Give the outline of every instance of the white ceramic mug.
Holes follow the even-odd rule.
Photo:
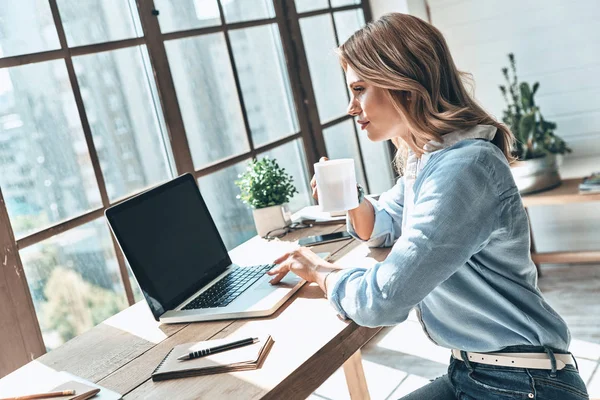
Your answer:
[[[336,212],[349,210],[358,207],[358,195],[354,161],[353,159],[336,159],[319,162],[314,165],[318,200],[321,210],[325,212]]]

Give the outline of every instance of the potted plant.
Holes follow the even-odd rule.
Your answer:
[[[508,54],[512,76],[509,76],[509,67],[502,68],[502,72],[508,84],[499,86],[508,108],[503,112],[503,121],[511,130],[516,138],[516,144],[513,154],[517,157],[517,161],[510,166],[518,188],[521,194],[530,193],[552,188],[560,185],[561,181],[558,170],[558,156],[572,151],[561,138],[554,134],[556,123],[545,120],[534,100],[535,94],[539,88],[539,82],[535,82],[532,87],[526,82],[519,83],[517,79],[514,54]]]
[[[259,160],[255,159],[250,161],[244,173],[239,175],[235,183],[242,193],[236,197],[252,208],[253,216],[258,234],[262,238],[275,229],[283,228],[291,223],[291,214],[287,203],[294,194],[298,192],[293,183],[293,177],[285,172],[285,169],[280,167],[275,160],[265,157]]]

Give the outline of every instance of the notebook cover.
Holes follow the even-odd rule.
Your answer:
[[[82,383],[90,387],[101,389],[93,398],[95,400],[118,400],[122,399],[122,395],[105,387],[99,385],[95,383],[70,373],[66,371],[60,371],[57,376],[62,382],[69,381],[74,381]],[[62,397],[58,398],[62,400]],[[79,391],[76,392],[79,394]]]
[[[153,381],[157,381],[177,378],[230,372],[256,369],[260,367],[272,345],[273,341],[270,335],[261,335],[257,343],[195,359],[182,361],[177,360],[177,358],[190,352],[232,342],[243,338],[230,338],[220,339],[198,342],[187,343],[175,346],[165,357],[157,367],[152,374]]]
[[[50,392],[54,392],[68,390],[75,390],[75,395],[70,395],[54,397],[54,399],[59,400],[85,400],[95,396],[101,389],[88,385],[84,383],[76,381],[68,381],[50,390]]]

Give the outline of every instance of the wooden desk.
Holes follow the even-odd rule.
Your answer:
[[[542,205],[559,205],[595,201],[600,201],[600,193],[590,194],[578,194],[578,186],[583,178],[576,178],[574,179],[563,180],[562,184],[554,189],[530,195],[526,195],[522,197],[523,205],[528,213],[528,207]],[[540,273],[540,264],[545,263],[595,263],[600,262],[600,250],[589,251],[555,252],[540,253],[536,252],[533,236],[531,234],[531,250],[532,258]]]
[[[319,287],[314,285],[305,285],[272,316],[264,318],[169,325],[156,323],[144,301],[140,302],[0,380],[0,393],[13,388],[18,376],[25,376],[30,380],[34,380],[41,369],[65,370],[123,394],[125,399],[304,399],[317,389],[333,372],[343,365],[352,399],[369,399],[359,350],[382,328],[361,327],[352,322],[341,321],[328,303]],[[151,372],[173,346],[182,343],[225,337],[234,334],[256,334],[270,332],[275,342],[261,369],[257,370],[156,382],[151,381]],[[316,252],[327,251],[332,252],[332,260],[349,267],[385,259],[390,249],[369,249],[355,241],[342,241],[314,247]],[[233,262],[248,264],[270,262],[281,253],[281,245],[289,247],[290,243],[269,243],[257,237],[231,251]],[[294,240],[304,235],[328,233],[345,228],[341,225],[315,227],[291,233],[284,240]]]

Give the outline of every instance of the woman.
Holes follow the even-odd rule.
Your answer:
[[[537,273],[531,258],[528,220],[509,168],[513,135],[478,106],[466,91],[442,35],[436,28],[413,16],[395,13],[386,15],[358,31],[339,48],[339,55],[352,96],[348,109],[372,141],[392,140],[398,149],[396,166],[402,168],[403,175],[392,189],[382,194],[378,201],[362,198],[359,207],[348,212],[347,228],[353,236],[371,246],[394,246],[387,258],[370,268],[344,269],[322,260],[307,248],[300,248],[277,259],[278,266],[269,272],[275,285],[290,270],[309,282],[317,282],[341,316],[364,326],[388,326],[403,322],[414,307],[427,335],[437,344],[452,349],[448,374],[411,394],[405,399],[584,399],[588,397],[574,358],[568,351],[570,336],[566,323],[545,301],[537,286]]]

